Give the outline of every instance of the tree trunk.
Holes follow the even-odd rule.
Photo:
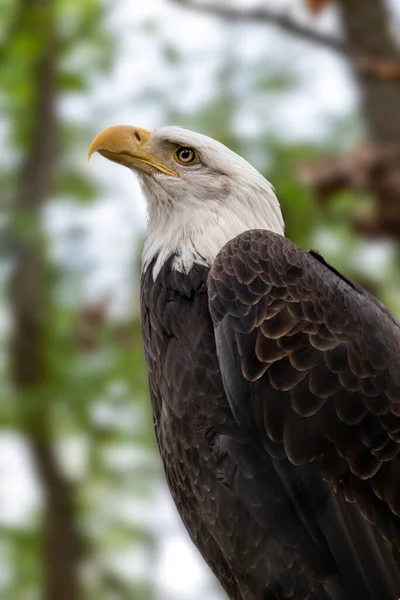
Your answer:
[[[12,233],[13,273],[11,283],[12,336],[10,357],[12,378],[20,399],[20,411],[36,468],[44,493],[43,561],[44,573],[43,600],[80,600],[78,569],[82,544],[75,524],[73,491],[59,466],[51,439],[48,405],[49,395],[49,374],[46,338],[46,323],[48,319],[48,291],[46,250],[41,231],[41,209],[50,196],[55,178],[59,152],[58,142],[59,126],[56,110],[57,96],[57,43],[54,25],[54,2],[50,0],[32,0],[28,9],[20,11],[21,18],[41,25],[40,30],[34,32],[41,45],[41,50],[33,77],[33,89],[35,100],[31,116],[26,148],[18,179],[19,183],[13,201],[13,228]]]
[[[390,26],[390,15],[385,0],[374,0],[370,3],[363,0],[347,0],[337,2],[342,24],[343,32],[350,54],[361,59],[371,59],[375,62],[383,62],[400,63],[400,50],[392,34]],[[368,129],[373,141],[380,143],[394,142],[399,144],[400,138],[400,83],[398,79],[394,80],[372,77],[361,70],[355,70],[355,76],[358,80],[362,106]]]
[[[43,600],[79,600],[81,596],[79,580],[79,566],[83,551],[83,546],[76,523],[74,490],[61,471],[55,456],[54,450],[48,440],[30,435],[30,444],[37,470],[43,486],[45,499],[44,544],[43,562],[45,566],[44,573],[44,585]]]
[[[375,0],[368,2],[364,0],[339,0],[337,4],[341,20],[344,38],[351,55],[356,57],[355,65],[364,60],[384,63],[400,64],[400,49],[391,31],[391,21],[389,9],[385,0]],[[374,77],[355,67],[354,76],[358,82],[362,109],[370,139],[374,144],[384,147],[400,147],[400,78]],[[377,213],[372,218],[355,223],[363,232],[370,235],[389,235],[400,239],[400,166],[389,164],[374,173],[371,190],[377,198]]]

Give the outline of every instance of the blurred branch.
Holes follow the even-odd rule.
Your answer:
[[[342,189],[350,189],[354,191],[368,193],[374,184],[374,180],[385,171],[398,165],[400,160],[400,149],[396,147],[386,147],[370,144],[361,144],[348,154],[323,159],[304,164],[299,168],[298,173],[301,181],[319,192],[319,199],[321,203],[326,203],[334,193]]]
[[[333,36],[321,33],[312,28],[302,24],[288,15],[274,11],[264,7],[260,8],[240,9],[233,7],[210,2],[204,3],[200,3],[195,0],[171,0],[173,3],[192,10],[202,12],[233,21],[246,21],[260,23],[266,23],[278,26],[281,30],[307,41],[323,46],[341,54],[346,54],[347,50],[345,44],[339,39]]]
[[[246,9],[238,9],[232,6],[223,5],[212,2],[200,3],[195,0],[170,0],[175,4],[191,10],[195,10],[231,21],[251,22],[269,24],[276,26],[285,32],[301,39],[326,48],[347,57],[351,62],[355,71],[372,79],[379,79],[393,81],[400,81],[400,60],[387,60],[374,57],[374,53],[368,54],[353,52],[350,46],[344,41],[339,38],[318,31],[314,28],[304,25],[297,20],[286,14],[263,7]]]
[[[44,291],[45,261],[41,245],[40,224],[40,209],[51,193],[56,173],[57,155],[58,123],[56,113],[56,97],[57,75],[55,65],[56,40],[54,34],[47,31],[43,35],[43,47],[37,59],[33,77],[35,97],[28,142],[17,179],[18,183],[12,203],[14,220],[13,237],[14,269],[11,284],[11,294],[13,314],[12,372],[14,380],[20,387],[30,387],[43,381],[46,377],[44,341],[44,330],[46,321]]]
[[[10,289],[12,318],[11,365],[13,382],[19,393],[22,418],[36,468],[45,496],[43,566],[45,577],[43,600],[79,600],[78,549],[83,545],[76,529],[73,510],[74,498],[73,490],[58,464],[49,431],[49,412],[47,392],[49,373],[47,342],[48,305],[47,282],[47,258],[41,230],[41,208],[50,196],[54,184],[59,156],[59,124],[56,107],[58,82],[57,60],[58,44],[54,20],[54,0],[30,0],[27,16],[38,24],[37,30],[28,32],[37,39],[40,50],[36,58],[32,75],[32,115],[24,156],[17,179],[19,183],[12,202],[13,212],[12,246],[13,270]],[[26,32],[21,22],[21,33]]]
[[[348,154],[326,158],[302,165],[298,171],[299,179],[312,189],[316,200],[325,207],[336,193],[342,191],[348,191],[370,197],[374,197],[383,192],[385,197],[400,196],[400,149],[398,145],[382,145],[370,144],[361,144]],[[356,209],[352,215],[352,225],[358,232],[374,237],[385,235],[400,237],[400,215],[396,204],[387,203],[362,210]]]

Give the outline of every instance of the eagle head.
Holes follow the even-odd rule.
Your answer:
[[[196,262],[209,266],[223,245],[237,235],[248,229],[267,229],[283,235],[284,226],[279,204],[271,184],[247,161],[219,142],[209,137],[174,126],[165,127],[151,131],[136,127],[121,125],[107,128],[94,138],[89,149],[89,157],[95,152],[134,171],[138,178],[146,200],[148,217],[148,231],[143,256],[144,270],[153,263],[153,276],[156,277],[163,263],[171,256],[175,256],[174,267],[185,272]]]

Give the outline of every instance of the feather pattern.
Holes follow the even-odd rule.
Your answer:
[[[291,498],[302,480],[303,493],[314,497],[321,486],[325,491],[332,509],[336,503],[337,525],[345,523],[350,506],[358,513],[357,521],[362,530],[347,529],[340,548],[353,547],[353,559],[362,554],[359,544],[365,530],[379,546],[379,554],[372,553],[371,570],[384,558],[388,574],[390,564],[395,563],[400,543],[400,494],[398,430],[400,426],[400,331],[389,312],[374,298],[331,268],[318,254],[305,252],[280,235],[268,231],[254,230],[240,235],[224,247],[214,262],[209,276],[209,305],[214,324],[219,362],[230,407],[243,432],[252,440],[266,460],[272,458]],[[379,598],[386,584],[387,598],[398,598],[400,587],[398,567],[394,566],[393,580],[381,573]],[[339,550],[330,540],[331,533],[326,526],[323,532],[334,554]],[[314,527],[319,521],[318,509],[308,522]],[[312,478],[304,481],[305,468],[313,470]],[[257,279],[257,298],[250,285]],[[364,573],[368,588],[374,585]],[[297,516],[308,502],[303,500]]]
[[[398,446],[393,434],[400,425],[398,405],[400,400],[400,332],[392,317],[369,295],[333,270],[318,256],[305,252],[278,234],[255,230],[244,233],[225,246],[212,266],[209,287],[210,307],[215,327],[220,359],[224,353],[237,354],[242,378],[251,386],[257,381],[257,394],[251,393],[251,405],[247,408],[263,421],[264,429],[257,433],[267,450],[272,442],[282,445],[285,454],[294,465],[300,465],[321,457],[324,476],[343,497],[352,497],[366,518],[391,542],[399,545],[400,482],[389,475],[391,461],[398,462]],[[249,419],[243,423],[236,395],[228,393],[229,402],[240,424],[250,436],[253,432],[248,430]],[[259,302],[263,300],[261,313],[248,284],[255,276],[264,281],[265,289],[259,288]],[[241,325],[244,304],[251,308],[246,321],[255,325],[244,331]],[[278,286],[281,302],[277,308],[271,286]],[[280,402],[282,410],[272,411],[269,405],[272,392],[273,403]],[[225,263],[241,265],[231,275],[225,268]],[[223,370],[224,381],[229,389],[232,372]],[[270,433],[282,430],[281,439]],[[237,277],[239,271],[246,272],[246,277]],[[256,335],[256,357],[252,351]],[[252,248],[251,263],[246,259]],[[252,319],[252,312],[257,313],[257,319]]]
[[[174,255],[164,264],[154,280],[152,263],[142,276],[142,322],[156,434],[170,491],[191,537],[232,600],[327,600],[374,599],[393,600],[399,598],[400,580],[396,546],[400,538],[397,447],[400,419],[389,407],[396,406],[397,384],[390,378],[388,363],[395,371],[397,329],[392,319],[373,301],[329,271],[324,264],[275,233],[255,231],[242,234],[223,249],[210,270],[196,263],[187,274],[174,269]],[[363,343],[361,333],[368,322],[368,333]],[[386,401],[389,410],[381,411]]]

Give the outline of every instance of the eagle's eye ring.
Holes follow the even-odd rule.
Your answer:
[[[196,151],[192,148],[188,147],[181,147],[176,150],[175,155],[175,159],[180,163],[186,165],[190,165],[196,162],[197,160],[197,155]]]

